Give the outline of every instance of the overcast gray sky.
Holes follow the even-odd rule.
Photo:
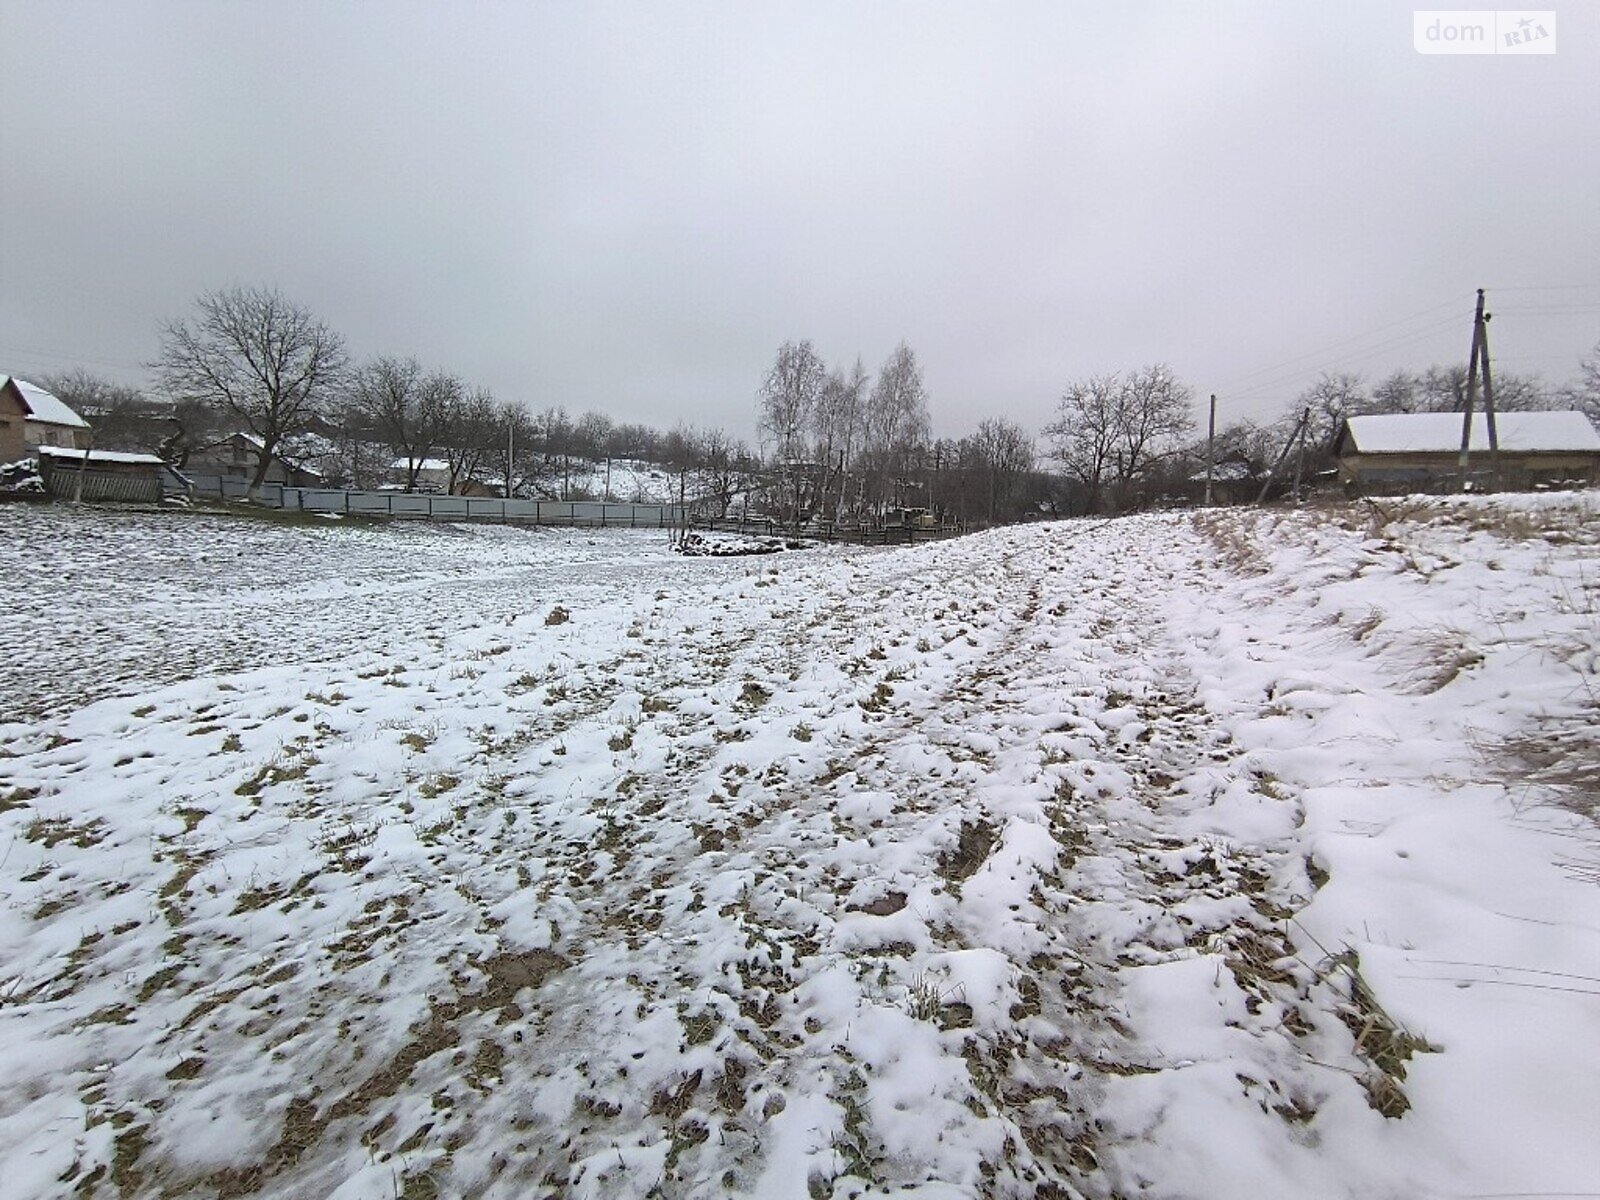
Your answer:
[[[1421,56],[1413,48],[1411,3],[593,3],[0,2],[0,370],[29,375],[78,365],[142,383],[164,319],[185,314],[200,291],[234,283],[273,285],[344,333],[354,355],[411,354],[536,408],[557,403],[666,427],[681,419],[753,436],[755,390],[782,340],[811,337],[829,362],[879,364],[903,338],[921,358],[937,433],[960,434],[994,413],[1042,426],[1068,379],[1164,359],[1201,394],[1220,392],[1223,417],[1275,415],[1324,366],[1379,372],[1465,358],[1474,287],[1488,286],[1501,365],[1565,379],[1600,337],[1600,7],[1570,3],[1559,12],[1555,56]]]

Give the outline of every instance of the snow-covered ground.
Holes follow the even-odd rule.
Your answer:
[[[744,1196],[1437,1197],[1593,1194],[1600,1175],[1600,872],[1593,819],[1600,510],[1594,495],[1058,523],[891,551],[835,548],[754,559],[677,559],[658,536],[477,530],[294,528],[0,508],[10,606],[0,735],[0,1173],[7,1196]]]
[[[300,526],[200,514],[166,516],[132,511],[47,508],[0,504],[0,572],[15,583],[0,630],[0,695],[6,698],[6,717],[56,715],[108,694],[148,689],[153,684],[278,663],[359,662],[366,653],[404,653],[405,647],[551,603],[598,603],[650,589],[656,572],[667,571],[674,584],[683,574],[665,533],[446,525],[417,522],[350,524],[316,519]],[[728,574],[706,566],[689,578],[715,578]]]
[[[584,496],[627,503],[675,503],[678,499],[678,479],[673,473],[653,464],[620,459],[594,463],[574,459],[569,472],[556,474],[547,485],[570,496]],[[697,484],[689,482],[688,494],[691,499],[698,493]]]

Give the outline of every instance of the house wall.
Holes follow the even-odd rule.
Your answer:
[[[1458,455],[1453,453],[1349,454],[1339,459],[1339,480],[1345,485],[1363,487],[1388,484],[1400,485],[1411,483],[1424,488],[1430,480],[1457,475],[1459,467]],[[1523,487],[1577,480],[1593,484],[1600,482],[1600,454],[1586,452],[1511,453],[1500,454],[1500,464],[1508,486]],[[1473,474],[1489,471],[1490,460],[1486,453],[1474,453],[1470,461]]]
[[[0,387],[0,464],[15,462],[28,456],[28,445],[24,428],[26,411],[15,388],[8,379],[4,387]]]
[[[31,419],[24,422],[24,437],[28,447],[50,446],[71,449],[87,449],[89,445],[89,430],[83,428],[66,426]]]
[[[258,449],[242,439],[230,439],[220,444],[204,447],[191,453],[185,465],[187,470],[207,474],[217,474],[232,478],[248,480],[253,479],[258,459]],[[282,461],[274,457],[264,478],[265,483],[281,484],[292,482]]]
[[[449,490],[450,477],[448,469],[422,468],[417,473],[415,483],[417,492],[444,494]],[[404,488],[408,478],[408,469],[403,465],[392,469],[387,473],[392,485]]]

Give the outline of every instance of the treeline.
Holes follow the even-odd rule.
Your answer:
[[[673,500],[696,502],[713,516],[746,515],[792,522],[936,520],[971,523],[1013,520],[1049,507],[1053,478],[1036,470],[1033,440],[1017,423],[1000,417],[985,420],[969,438],[932,439],[926,391],[914,352],[902,344],[871,380],[858,360],[850,372],[827,368],[810,342],[785,343],[759,391],[760,448],[718,430],[681,424],[666,430],[552,406],[536,411],[410,357],[384,356],[354,362],[340,336],[313,315],[269,288],[230,288],[203,294],[189,317],[166,324],[155,362],[156,397],[78,371],[41,381],[93,423],[100,448],[154,450],[181,468],[195,452],[235,433],[248,434],[254,457],[251,487],[258,490],[275,460],[313,467],[332,484],[416,488],[443,463],[452,492],[482,482],[511,495],[577,497],[574,480],[591,477],[594,465],[622,459],[650,464],[670,475]]]
[[[1006,415],[988,417],[965,438],[933,438],[928,394],[916,353],[902,342],[871,376],[860,359],[829,366],[810,340],[784,342],[759,385],[756,412],[761,445],[755,448],[721,431],[681,425],[665,431],[592,412],[571,416],[559,405],[535,411],[412,358],[385,356],[353,362],[338,334],[271,289],[235,288],[205,293],[189,318],[166,324],[156,362],[159,400],[80,371],[42,381],[92,422],[101,448],[156,449],[180,468],[193,451],[233,432],[248,433],[257,456],[252,487],[259,487],[275,458],[312,465],[332,483],[416,487],[424,467],[444,462],[451,491],[476,481],[518,496],[573,496],[574,478],[591,475],[591,464],[627,459],[652,464],[671,475],[674,497],[715,515],[746,514],[787,523],[917,521],[997,524],[1047,513],[1106,513],[1195,500],[1203,489],[1207,444],[1198,422],[1196,391],[1161,363],[1069,382],[1043,432],[1048,451],[1041,456],[1030,433]],[[1214,440],[1214,474],[1250,489],[1266,481],[1304,413],[1309,413],[1302,466],[1309,473],[1328,470],[1342,421],[1357,414],[1460,411],[1465,400],[1465,365],[1396,372],[1371,384],[1351,373],[1325,373],[1270,421],[1224,420]],[[1533,377],[1499,373],[1495,400],[1500,409],[1578,408],[1600,424],[1599,343],[1574,381],[1552,389]]]
[[[1122,373],[1094,376],[1068,384],[1045,431],[1052,457],[1065,472],[1063,511],[1078,513],[1122,512],[1143,507],[1193,502],[1203,493],[1208,448],[1193,388],[1176,379],[1167,366],[1160,364]],[[1284,455],[1301,420],[1306,419],[1303,459],[1296,442],[1294,469],[1303,471],[1307,481],[1335,467],[1334,448],[1345,419],[1362,415],[1463,411],[1466,402],[1467,366],[1462,364],[1396,371],[1370,384],[1360,374],[1325,372],[1268,421],[1225,420],[1219,425],[1212,448],[1214,476],[1247,497],[1274,482],[1273,468]],[[1500,411],[1571,409],[1582,411],[1600,428],[1600,347],[1598,343],[1574,380],[1551,387],[1535,377],[1500,371],[1495,378],[1495,403]]]
[[[1019,424],[1001,416],[984,420],[973,435],[959,439],[933,439],[926,386],[914,351],[902,342],[871,378],[858,356],[850,368],[828,367],[810,340],[784,342],[761,387],[757,419],[774,479],[765,499],[773,515],[788,523],[903,520],[927,518],[936,522],[985,523],[1019,519],[1050,503],[1050,480],[1036,471],[1034,441]]]

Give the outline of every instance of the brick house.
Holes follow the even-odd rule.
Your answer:
[[[39,446],[51,446],[68,449],[84,449],[89,445],[90,428],[87,422],[58,398],[38,386],[12,376],[0,375],[0,463],[14,462],[32,456]]]

